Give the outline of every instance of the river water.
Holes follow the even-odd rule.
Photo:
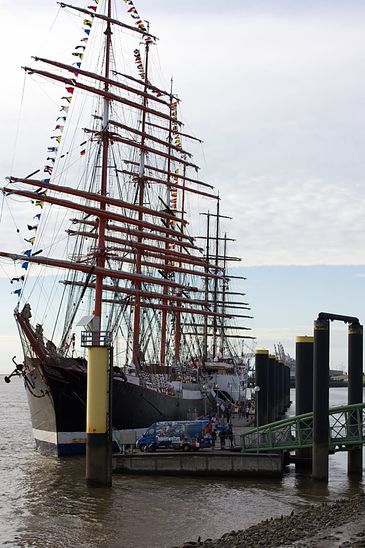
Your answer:
[[[295,475],[294,467],[289,467],[282,480],[204,479],[161,477],[114,476],[112,489],[89,489],[84,482],[84,458],[53,459],[42,456],[34,450],[30,420],[22,381],[16,378],[7,386],[0,376],[0,545],[12,547],[78,547],[169,548],[197,538],[216,538],[233,529],[243,529],[271,516],[279,516],[313,503],[336,498],[363,491],[364,483],[351,481],[346,476],[346,453],[339,453],[330,458],[330,479],[328,487],[313,483],[308,475]],[[330,405],[340,405],[347,401],[347,388],[337,388],[330,391]]]

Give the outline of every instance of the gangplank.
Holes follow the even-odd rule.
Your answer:
[[[262,452],[291,451],[312,446],[313,432],[313,412],[310,412],[254,428],[241,435],[241,452]],[[364,417],[365,403],[329,408],[329,451],[334,452],[347,450],[365,443],[364,428]]]

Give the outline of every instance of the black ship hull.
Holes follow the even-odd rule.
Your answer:
[[[43,453],[52,453],[58,456],[81,454],[85,452],[86,433],[86,389],[87,383],[86,364],[72,359],[57,360],[56,363],[43,363],[39,360],[26,360],[24,377],[36,447]],[[206,397],[190,399],[166,394],[128,381],[120,375],[113,377],[112,416],[113,430],[121,430],[145,428],[157,421],[172,420],[185,420],[200,416],[213,408],[213,403]]]

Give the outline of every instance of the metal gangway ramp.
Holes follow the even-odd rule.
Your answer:
[[[291,451],[312,446],[313,432],[313,412],[310,412],[254,428],[240,435],[242,452],[266,452]],[[354,447],[362,445],[365,441],[364,430],[364,417],[365,403],[329,408],[329,450],[332,452],[349,450]]]

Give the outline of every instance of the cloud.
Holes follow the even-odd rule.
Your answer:
[[[174,87],[183,100],[182,110],[186,131],[204,139],[204,148],[196,147],[196,162],[202,166],[201,178],[214,184],[222,197],[222,212],[235,218],[226,228],[238,241],[233,251],[249,265],[276,264],[351,264],[364,262],[361,235],[365,229],[363,217],[365,194],[362,182],[365,169],[363,146],[365,134],[365,112],[363,106],[364,73],[363,32],[365,9],[357,3],[299,2],[229,2],[173,3],[162,0],[153,4],[142,0],[138,9],[152,24],[152,29],[160,36],[159,53],[153,50],[151,56],[152,78],[168,87],[173,73]],[[0,170],[7,176],[11,167],[22,80],[22,72],[14,67],[26,63],[29,54],[47,52],[51,58],[70,49],[79,38],[80,21],[61,12],[53,24],[54,11],[44,2],[34,12],[34,22],[26,4],[20,2],[14,14],[12,2],[5,2],[3,10],[9,23],[15,23],[27,46],[14,45],[3,70],[9,75],[1,106],[3,123],[0,137],[3,152]],[[37,111],[37,126],[49,129],[57,109],[58,89],[46,96],[43,85],[27,82],[21,117],[29,131],[19,139],[15,154],[17,173],[24,174],[43,162],[47,130],[39,138],[29,112]],[[9,24],[4,28],[3,49],[10,36],[7,29],[15,25]],[[39,33],[39,28],[52,29],[47,33]],[[28,15],[24,26],[20,14]],[[70,23],[70,31],[66,32],[66,20]]]
[[[289,12],[280,16],[269,14],[240,15],[228,24],[224,14],[218,22],[211,12],[201,30],[198,21],[184,22],[184,29],[191,37],[200,36],[201,42],[198,48],[193,37],[187,45],[179,39],[167,58],[168,64],[174,63],[172,57],[179,58],[180,76],[175,80],[185,88],[184,114],[193,122],[197,134],[205,139],[203,164],[208,178],[221,191],[223,212],[235,218],[229,230],[242,241],[236,245],[236,251],[248,265],[275,264],[352,264],[365,262],[362,250],[363,217],[365,194],[362,182],[365,166],[362,150],[364,139],[364,112],[362,99],[364,58],[362,51],[364,13],[347,13],[344,21],[337,15],[311,9],[299,19]],[[170,30],[176,26],[171,22],[164,31],[164,42],[170,38]]]

